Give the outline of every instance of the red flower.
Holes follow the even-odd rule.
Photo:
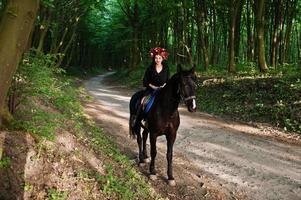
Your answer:
[[[166,49],[159,47],[155,47],[157,48],[153,48],[150,50],[150,54],[152,58],[153,57],[157,55],[163,56],[161,57],[165,60],[167,59],[169,54],[166,50]]]

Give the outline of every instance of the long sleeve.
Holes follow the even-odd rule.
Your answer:
[[[151,78],[150,68],[149,66],[145,72],[143,80],[143,86],[145,87],[149,87],[149,85]]]

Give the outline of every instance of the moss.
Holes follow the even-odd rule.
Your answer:
[[[13,117],[9,111],[7,107],[6,107],[2,109],[0,109],[0,128],[4,128],[8,126],[9,126],[9,124],[13,121]]]

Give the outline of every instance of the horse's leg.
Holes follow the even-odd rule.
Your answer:
[[[141,133],[141,128],[139,127],[135,127],[135,132],[137,137],[137,141],[139,150],[139,166],[141,162],[142,163],[143,163],[144,157],[143,157],[142,140],[141,134],[140,131]]]
[[[148,130],[144,129],[142,134],[143,136],[143,148],[142,155],[143,153],[144,162],[148,163],[149,161],[147,154],[147,144]]]
[[[155,163],[155,159],[157,152],[156,147],[156,143],[157,137],[150,133],[150,141],[151,149],[150,147],[151,151],[151,156],[150,171],[150,179],[155,180],[156,178]]]
[[[174,181],[172,165],[173,151],[173,147],[176,136],[176,134],[174,134],[170,133],[169,135],[168,133],[166,137],[167,141],[167,154],[166,154],[168,165],[167,173],[168,177],[168,181],[169,185],[173,186],[175,185],[175,181]]]

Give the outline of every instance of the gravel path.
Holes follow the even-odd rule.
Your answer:
[[[200,112],[194,113],[189,113],[184,107],[179,109],[180,111],[181,122],[174,150],[175,161],[174,165],[193,165],[198,169],[191,172],[200,177],[207,176],[218,186],[234,193],[243,194],[244,198],[260,200],[301,200],[301,143],[297,141],[295,144],[281,141],[272,136],[267,136],[266,130],[261,129],[237,123],[222,120]],[[87,112],[99,113],[99,118],[105,118],[114,123],[107,122],[106,127],[109,129],[116,129],[116,123],[125,136],[120,140],[128,140],[128,106],[130,97],[133,92],[119,85],[109,85],[103,78],[111,74],[106,74],[89,79],[84,85],[86,89],[95,99],[99,103],[100,107],[96,107],[90,104],[86,109]],[[159,139],[159,148],[163,149],[164,153],[166,148],[165,137]],[[184,156],[189,163],[181,163],[181,156]],[[137,152],[137,147],[132,145],[128,147]],[[195,174],[199,170],[200,173]]]

